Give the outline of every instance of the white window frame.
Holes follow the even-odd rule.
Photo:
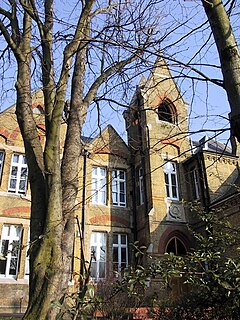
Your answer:
[[[144,168],[140,167],[138,172],[139,180],[139,201],[140,205],[144,204],[144,186],[143,182],[144,184],[143,175],[143,169]]]
[[[4,261],[6,261],[5,269],[5,273],[0,274],[0,278],[16,278],[18,273],[18,269],[20,261],[21,242],[22,238],[22,226],[18,225],[4,224],[2,228],[2,232],[0,246],[0,252],[1,254],[0,259],[2,260],[1,264]],[[3,251],[3,243],[4,241],[8,241],[7,247],[4,256]],[[16,270],[15,274],[10,274],[11,268],[11,264],[15,264],[15,270]],[[18,228],[19,234],[18,236],[14,229],[14,228]],[[18,243],[14,245],[14,241],[15,243],[17,242]],[[16,253],[15,255],[13,254]]]
[[[25,155],[21,154],[14,153],[12,156],[12,160],[11,164],[9,180],[8,192],[19,194],[26,194],[27,186],[28,173],[28,169]],[[15,187],[11,187],[11,183],[15,181]],[[21,183],[24,182],[24,188],[25,189],[21,188]],[[15,157],[17,157],[18,161],[15,161]],[[22,171],[26,173],[22,176]],[[13,170],[15,170],[15,172],[13,175]]]
[[[5,152],[1,150],[0,153],[0,180],[1,180],[3,169],[4,162],[5,156]]]
[[[123,170],[114,169],[112,172],[112,204],[115,206],[126,207],[126,172]],[[123,178],[120,177],[123,175]],[[123,202],[122,199],[121,199],[123,196]]]
[[[114,242],[114,237],[113,238],[113,251],[115,247],[116,249],[117,247],[117,261],[114,261],[114,253],[113,256],[113,270],[119,272],[117,273],[121,273],[124,269],[128,268],[128,238],[126,234],[114,234],[113,236],[117,236],[117,242]],[[125,250],[126,262],[122,261],[122,250]],[[122,237],[124,237],[125,241],[123,243],[122,241]],[[114,265],[117,265],[117,268],[114,267]]]
[[[93,204],[97,204],[106,205],[106,194],[107,186],[106,181],[107,183],[106,174],[106,168],[93,166],[92,169],[92,202]]]
[[[107,234],[104,232],[92,232],[91,237],[90,243],[91,257],[91,278],[97,281],[101,280],[106,278],[106,266],[107,248],[107,244],[106,246],[107,240]],[[100,273],[101,265],[102,263],[103,269],[103,275],[102,277]],[[97,272],[93,275],[93,269]]]
[[[176,162],[170,161],[165,161],[164,166],[164,170],[165,186],[166,190],[167,198],[175,200],[179,200],[178,180],[177,173],[177,166]]]

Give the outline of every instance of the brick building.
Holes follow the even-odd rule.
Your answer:
[[[110,124],[94,139],[82,137],[82,142],[84,146],[79,173],[80,182],[77,203],[77,218],[82,227],[85,259],[90,261],[92,255],[91,274],[93,281],[112,279],[115,271],[120,271],[133,262],[128,244],[137,240],[157,257],[166,252],[172,252],[184,255],[193,244],[191,235],[188,228],[189,223],[198,228],[198,222],[183,201],[199,201],[203,207],[210,207],[226,204],[228,214],[236,220],[238,209],[235,204],[239,202],[238,193],[234,185],[238,179],[238,157],[232,155],[230,150],[224,145],[205,137],[198,143],[192,143],[188,137],[188,107],[175,83],[167,66],[163,60],[159,58],[147,80],[142,79],[128,109],[124,112],[128,141],[127,145]],[[0,114],[0,172],[1,176],[0,193],[0,312],[23,311],[27,305],[28,271],[28,249],[30,208],[31,198],[27,180],[28,172],[23,143],[17,124],[14,105]],[[34,103],[32,108],[38,127],[40,140],[44,143],[44,128],[42,122],[44,111],[42,92],[37,90],[34,94]],[[80,271],[80,242],[79,231],[76,223],[74,254],[73,271]],[[64,136],[65,130],[63,123],[62,133]]]

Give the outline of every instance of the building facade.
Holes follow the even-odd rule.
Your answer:
[[[238,203],[238,194],[234,185],[238,180],[238,157],[233,155],[227,147],[206,137],[197,144],[193,144],[188,137],[188,107],[174,81],[164,59],[158,59],[148,79],[142,79],[128,108],[124,113],[128,138],[126,144],[110,124],[94,139],[82,137],[83,150],[79,172],[79,189],[76,206],[76,224],[72,284],[81,267],[81,247],[86,261],[91,261],[91,281],[112,281],[114,277],[134,261],[129,245],[135,241],[147,247],[149,252],[160,258],[166,252],[184,255],[194,244],[188,227],[189,223],[196,228],[200,227],[195,214],[189,210],[187,203],[197,200],[205,208],[215,207],[225,203],[229,214],[236,218],[238,210],[231,204]],[[0,197],[0,312],[23,312],[27,306],[29,265],[28,256],[31,195],[28,186],[28,171],[23,142],[18,128],[14,106],[0,113],[0,172],[1,176]],[[37,91],[34,95],[33,113],[36,119],[40,140],[44,143],[44,129],[42,119],[44,111],[42,91]],[[64,136],[64,125],[62,131]]]

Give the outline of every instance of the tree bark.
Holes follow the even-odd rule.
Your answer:
[[[239,50],[231,25],[228,15],[223,4],[221,0],[202,0],[202,3],[208,18],[214,37],[218,51],[220,59],[221,66],[224,82],[224,87],[227,93],[228,98],[231,110],[230,114],[231,134],[237,138],[238,142],[240,142],[240,57]]]

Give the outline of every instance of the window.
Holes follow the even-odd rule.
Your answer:
[[[113,170],[112,173],[112,201],[113,205],[124,207],[126,206],[126,172],[122,170]]]
[[[2,151],[0,151],[0,179],[1,179],[3,167],[4,159],[4,152]]]
[[[174,162],[166,161],[164,165],[164,169],[165,185],[166,189],[167,197],[173,199],[178,199],[179,197],[178,191],[177,172],[176,167],[176,163]]]
[[[106,169],[102,167],[93,167],[92,170],[92,202],[95,204],[106,204]]]
[[[12,277],[12,278],[16,277],[18,270],[19,258],[20,254],[21,238],[21,234],[22,230],[21,226],[17,225],[3,225],[1,241],[0,248],[0,276],[3,277]]]
[[[170,100],[166,99],[165,98],[158,108],[158,116],[159,120],[165,121],[170,123],[175,124],[177,123],[177,116],[176,109],[172,102]]]
[[[166,247],[166,252],[169,253],[173,253],[175,255],[186,255],[187,251],[185,246],[183,242],[177,237],[176,236],[172,238],[171,238],[168,243]]]
[[[20,194],[24,194],[26,193],[28,172],[27,164],[25,155],[15,154],[13,154],[12,159],[11,168],[8,191],[14,193]]]
[[[128,267],[128,250],[127,235],[123,234],[114,234],[113,237],[113,271],[120,272]]]
[[[103,279],[105,278],[106,274],[106,235],[105,233],[97,232],[93,232],[91,235],[91,258],[92,256],[91,263],[91,277],[96,280]]]
[[[143,168],[139,168],[139,203],[141,206],[144,202],[144,187],[143,172]]]
[[[199,193],[199,185],[198,180],[197,171],[196,169],[192,169],[194,170],[190,171],[189,176],[190,174],[190,187],[192,195],[193,200],[199,199],[200,194]]]

